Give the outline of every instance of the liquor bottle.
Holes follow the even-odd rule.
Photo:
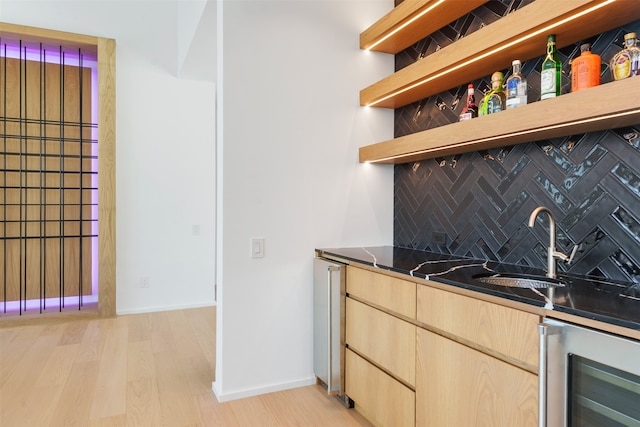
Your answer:
[[[573,92],[600,85],[600,80],[601,60],[600,56],[591,52],[589,43],[581,45],[581,55],[573,60],[571,64],[571,91]]]
[[[522,106],[527,104],[527,84],[526,79],[521,72],[521,62],[517,60],[512,61],[513,70],[506,83],[506,108],[510,109]]]
[[[547,54],[542,64],[541,77],[541,100],[560,96],[561,92],[561,74],[562,64],[557,53],[555,35],[548,35],[547,46]]]
[[[468,84],[468,92],[465,106],[460,115],[459,121],[469,120],[473,118],[478,117],[478,108],[475,101],[475,93],[473,84]]]
[[[506,97],[505,90],[502,83],[503,79],[503,72],[494,72],[491,78],[492,86],[492,90],[487,93],[481,102],[481,106],[479,111],[479,115],[482,116],[502,111],[506,108]]]
[[[612,58],[610,62],[610,67],[613,79],[615,80],[619,80],[640,74],[640,49],[637,45],[636,33],[632,32],[624,35],[625,47]]]

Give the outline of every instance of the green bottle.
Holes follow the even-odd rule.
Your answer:
[[[547,45],[547,54],[542,64],[541,75],[541,100],[560,96],[561,92],[561,82],[562,84],[561,73],[562,65],[557,52],[555,36],[553,34],[548,36]]]

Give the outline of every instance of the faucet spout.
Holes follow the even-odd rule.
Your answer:
[[[555,245],[556,237],[555,220],[551,211],[546,207],[540,206],[532,212],[529,218],[528,226],[533,229],[537,216],[541,213],[547,213],[549,220],[549,244],[547,252],[547,277],[555,279],[556,277],[556,257],[565,261],[569,258],[564,254],[556,251]]]

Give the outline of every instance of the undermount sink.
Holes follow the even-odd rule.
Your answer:
[[[472,276],[474,279],[481,282],[499,286],[523,288],[537,288],[535,289],[545,288],[564,287],[565,285],[559,280],[543,276],[536,276],[515,274],[492,273]]]

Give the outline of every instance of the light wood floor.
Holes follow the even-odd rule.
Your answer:
[[[64,323],[13,327],[0,329],[0,427],[79,426],[320,426],[371,426],[366,420],[353,410],[348,410],[335,399],[324,394],[319,386],[311,386],[218,404],[211,390],[215,356],[215,307],[121,316],[113,319],[76,320]]]

